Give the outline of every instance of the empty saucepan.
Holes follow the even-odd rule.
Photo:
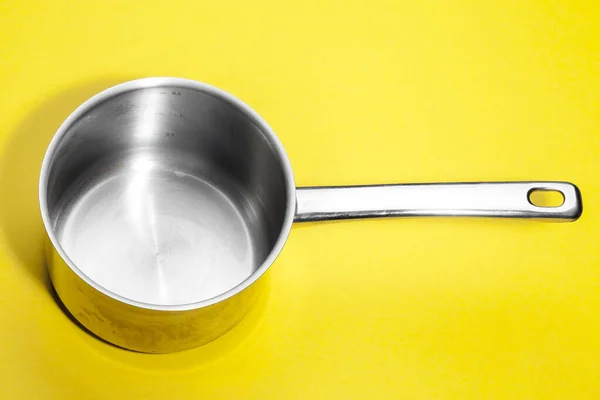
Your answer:
[[[51,280],[63,304],[78,321],[96,335],[119,346],[141,352],[160,353],[178,351],[207,343],[236,325],[254,303],[261,286],[259,280],[279,254],[289,234],[292,222],[367,217],[408,216],[488,216],[573,221],[581,215],[582,205],[578,188],[567,182],[519,182],[423,184],[296,188],[289,160],[275,133],[255,111],[228,93],[206,84],[178,78],[150,78],[121,83],[92,97],[69,116],[52,139],[43,161],[39,186],[41,213],[48,237],[47,258]],[[539,207],[528,201],[532,190],[549,190],[561,192],[565,201],[558,207]]]

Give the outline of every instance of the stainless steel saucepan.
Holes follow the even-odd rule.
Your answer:
[[[91,98],[69,116],[52,139],[43,162],[39,186],[41,213],[48,237],[47,258],[51,280],[62,302],[73,316],[95,334],[116,345],[141,352],[160,353],[177,351],[201,345],[223,334],[241,320],[253,304],[261,287],[259,279],[281,252],[293,222],[366,217],[401,216],[474,216],[531,218],[561,221],[576,221],[583,209],[578,189],[570,183],[556,182],[468,183],[296,188],[289,159],[275,133],[255,111],[223,90],[198,82],[175,78],[149,78],[119,84]],[[528,200],[531,190],[556,190],[564,195],[564,202],[558,207],[538,207]]]

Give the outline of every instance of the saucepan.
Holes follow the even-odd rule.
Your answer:
[[[47,234],[46,259],[55,291],[70,313],[91,332],[113,344],[139,352],[160,353],[179,351],[207,343],[234,327],[253,306],[262,288],[261,278],[282,250],[293,222],[372,217],[441,216],[511,217],[573,222],[583,213],[580,193],[575,185],[563,181],[418,184],[296,188],[290,162],[276,134],[254,110],[232,95],[210,85],[186,79],[158,77],[129,81],[105,90],[85,102],[66,119],[53,138],[44,157],[39,184],[41,214]],[[551,208],[532,204],[529,194],[538,189],[562,193],[563,204]]]

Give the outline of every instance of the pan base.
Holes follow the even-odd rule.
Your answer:
[[[175,171],[142,164],[132,169],[103,177],[72,197],[77,200],[62,209],[55,224],[58,240],[70,260],[90,279],[99,285],[120,296],[143,303],[158,305],[183,305],[209,299],[225,292],[239,284],[251,275],[265,255],[267,245],[252,240],[264,236],[241,192],[234,187],[224,189],[202,178]]]

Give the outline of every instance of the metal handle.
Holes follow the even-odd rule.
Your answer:
[[[565,182],[491,182],[487,183],[454,183],[386,185],[333,187],[306,187],[297,189],[297,209],[295,218],[297,222],[342,219],[380,217],[419,216],[467,216],[529,218],[562,221],[573,221],[579,218],[582,212],[582,204],[580,192],[575,185]],[[560,192],[565,199],[562,205],[554,207],[542,207],[532,204],[529,198],[530,193],[535,190],[548,190]]]

